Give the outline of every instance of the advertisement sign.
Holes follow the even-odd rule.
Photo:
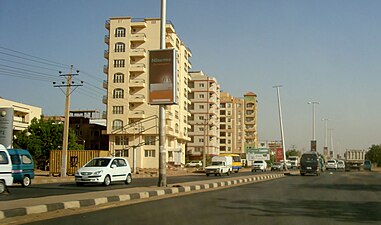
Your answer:
[[[153,50],[149,51],[149,104],[153,105],[157,105],[166,104],[164,105],[173,104],[177,104],[176,93],[175,94],[176,88],[177,80],[177,73],[176,64],[177,66],[176,57],[176,49],[163,49],[161,50]]]
[[[7,148],[11,148],[12,144],[13,136],[13,124],[14,112],[13,108],[0,108],[0,144],[4,145]]]
[[[311,151],[312,151],[316,152],[317,148],[317,145],[316,140],[311,140]]]
[[[247,156],[249,161],[250,160],[254,161],[257,160],[270,160],[269,148],[257,148],[255,149],[248,149]]]
[[[276,151],[276,161],[279,162],[282,160],[283,160],[283,148],[277,148]]]

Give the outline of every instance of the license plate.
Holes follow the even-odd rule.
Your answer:
[[[307,169],[312,169],[312,167],[307,167]]]

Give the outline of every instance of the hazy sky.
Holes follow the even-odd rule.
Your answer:
[[[238,97],[249,91],[256,92],[259,101],[258,126],[260,140],[280,140],[280,133],[275,85],[284,85],[280,90],[283,114],[286,148],[294,145],[299,149],[307,150],[312,136],[312,106],[307,104],[308,100],[321,102],[316,107],[316,135],[319,152],[324,146],[324,124],[321,118],[329,118],[328,126],[332,131],[334,149],[342,153],[345,148],[367,148],[380,143],[381,81],[381,1],[375,0],[315,0],[276,1],[268,0],[167,0],[167,19],[172,21],[179,36],[192,51],[192,70],[203,70],[206,74],[217,78],[222,90]],[[45,115],[63,115],[65,101],[63,93],[52,85],[52,81],[60,81],[58,71],[68,72],[68,65],[72,64],[81,71],[77,79],[85,82],[84,86],[73,91],[70,109],[75,110],[95,109],[103,111],[102,96],[106,94],[101,82],[106,79],[103,68],[106,63],[103,53],[107,46],[104,42],[104,35],[109,34],[103,25],[108,18],[119,16],[131,16],[135,18],[160,18],[160,0],[28,0],[0,0],[0,97],[40,107]]]

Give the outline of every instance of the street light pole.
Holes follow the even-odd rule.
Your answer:
[[[325,158],[328,154],[328,119],[324,118],[322,120],[324,121],[325,125],[325,144],[323,150],[323,154]]]
[[[274,86],[272,87],[277,89],[277,90],[278,108],[280,124],[281,137],[283,152],[283,159],[285,171],[289,170],[288,169],[286,163],[286,151],[285,142],[284,133],[283,124],[282,113],[281,106],[280,93],[279,88],[283,86],[279,85],[278,86]]]
[[[311,147],[311,151],[315,151],[316,153],[316,144],[315,127],[315,105],[320,103],[318,102],[310,101],[312,102],[308,102],[308,104],[312,104],[312,115],[313,113],[312,118],[313,116],[312,121],[312,134]]]

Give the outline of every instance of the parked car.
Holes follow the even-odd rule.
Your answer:
[[[191,161],[186,164],[186,167],[202,167],[202,161],[197,160],[195,161]]]
[[[110,185],[113,182],[118,182],[116,181],[124,182],[129,185],[132,181],[131,170],[130,166],[128,162],[125,158],[121,157],[96,157],[88,162],[75,173],[75,181],[78,186],[80,186],[86,183],[95,183],[102,184],[106,186]]]
[[[251,172],[252,170],[252,172],[256,172],[258,170],[262,170],[260,171],[265,172],[267,169],[267,165],[266,161],[262,160],[255,160],[253,163]]]
[[[280,171],[284,170],[284,164],[280,162],[274,162],[271,166],[271,171]]]
[[[365,160],[363,165],[363,169],[366,170],[371,171],[372,165],[370,160]]]
[[[337,169],[345,170],[345,162],[342,160],[338,160],[337,163]]]
[[[328,160],[326,165],[326,169],[329,170],[337,170],[337,161],[335,160]]]
[[[31,185],[31,180],[34,179],[35,174],[34,173],[34,162],[32,157],[28,150],[22,149],[8,149],[8,152],[11,158],[12,164],[12,170],[13,182],[22,184],[22,186],[27,187]]]
[[[11,186],[13,182],[12,171],[12,165],[9,153],[8,152],[4,146],[0,144],[0,194],[1,194],[7,191],[7,186]]]

